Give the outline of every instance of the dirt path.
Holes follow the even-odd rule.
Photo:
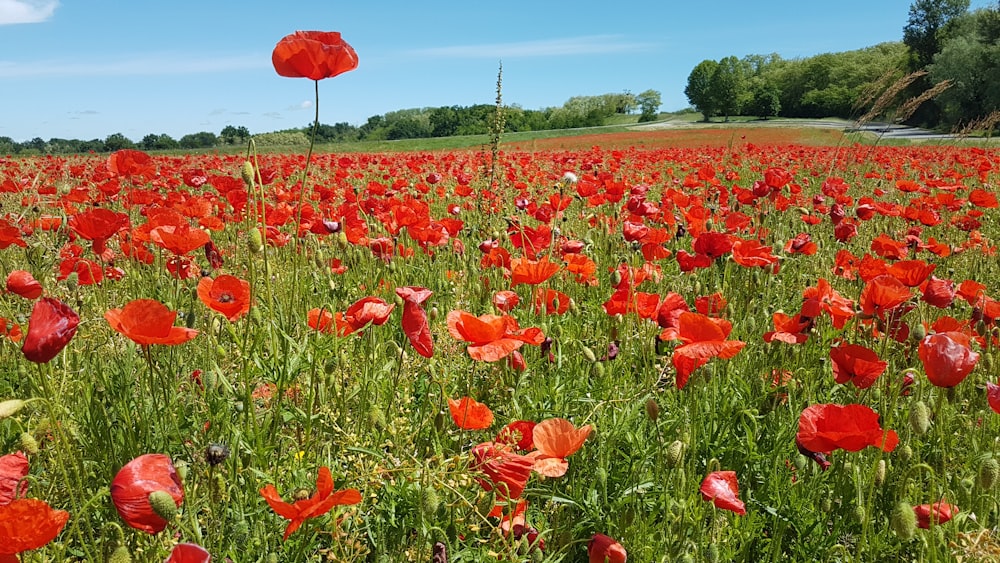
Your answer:
[[[967,136],[940,133],[924,129],[889,123],[871,122],[859,127],[856,122],[845,120],[812,120],[790,119],[770,119],[765,120],[730,122],[704,122],[678,121],[670,120],[637,125],[630,128],[636,130],[710,128],[741,127],[807,127],[840,129],[846,133],[855,132],[864,132],[883,139],[929,140],[958,140],[968,138]],[[992,139],[976,139],[983,142],[997,143],[997,138]]]

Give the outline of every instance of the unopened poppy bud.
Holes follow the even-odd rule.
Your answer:
[[[832,510],[833,506],[832,500],[827,496],[822,499],[820,503],[820,507],[821,511],[829,513]]]
[[[0,421],[17,413],[24,406],[25,402],[19,399],[12,399],[0,402]]]
[[[910,336],[912,342],[917,343],[921,342],[925,338],[927,334],[927,330],[923,323],[918,323],[911,329]]]
[[[610,282],[613,287],[617,287],[622,281],[622,275],[619,270],[615,270],[611,275]]]
[[[986,458],[979,468],[978,479],[979,486],[984,489],[990,489],[994,487],[1000,478],[1000,462],[995,458]]]
[[[908,444],[904,444],[897,449],[896,452],[899,457],[901,461],[905,462],[911,460],[913,453],[912,448]]]
[[[228,489],[225,477],[222,473],[215,473],[211,488],[211,497],[212,501],[218,504],[229,500]]]
[[[425,516],[433,516],[437,511],[440,504],[440,500],[436,490],[432,487],[425,487],[421,489],[423,494],[421,503]]]
[[[603,378],[605,374],[605,370],[603,362],[596,362],[592,364],[592,373],[593,377],[598,378]]]
[[[608,473],[606,469],[602,466],[599,466],[595,471],[595,479],[598,485],[602,490],[606,490],[607,485]]]
[[[648,419],[655,422],[658,418],[660,413],[660,408],[657,402],[654,397],[649,397],[646,401],[644,406],[646,415]]]
[[[929,409],[926,404],[921,401],[917,401],[911,408],[909,415],[909,424],[914,433],[921,435],[925,434],[931,426],[930,413]]]
[[[431,307],[428,313],[429,319],[433,321],[433,320],[437,320],[440,314],[439,310],[436,306],[432,306],[434,307]]]
[[[853,509],[853,515],[857,522],[864,523],[866,515],[866,511],[864,505],[856,505]]]
[[[884,459],[878,461],[875,476],[875,485],[879,487],[885,482],[887,468],[886,463]]]
[[[255,175],[254,167],[250,161],[245,161],[241,167],[240,173],[241,177],[245,183],[249,186],[253,184]]]
[[[149,494],[148,499],[150,505],[155,513],[166,521],[170,522],[174,520],[177,514],[177,506],[173,497],[167,491],[159,490]]]
[[[76,271],[69,273],[65,280],[67,289],[71,292],[75,292],[78,287],[79,281],[79,277]]]
[[[890,516],[890,525],[893,530],[901,541],[908,541],[912,539],[916,533],[917,525],[916,515],[912,506],[908,503],[902,500],[896,503]]]
[[[676,440],[670,444],[666,452],[665,459],[666,465],[670,468],[675,468],[679,466],[683,463],[684,452],[686,448],[685,443],[680,440]]]
[[[230,453],[230,451],[227,445],[220,443],[212,443],[205,449],[205,459],[208,464],[212,466],[219,465],[227,459]]]
[[[597,361],[596,356],[592,349],[585,345],[581,345],[581,350],[584,356],[589,362],[593,363]]]
[[[186,327],[190,329],[194,328],[197,319],[196,314],[193,308],[185,313],[185,323]]]
[[[113,551],[108,560],[108,563],[131,563],[132,560],[130,552],[126,546],[120,545]]]
[[[263,251],[264,247],[263,235],[258,228],[252,228],[248,234],[248,248],[255,254]]]
[[[719,559],[719,549],[717,543],[712,543],[707,546],[705,557],[709,563],[716,563]]]
[[[39,446],[37,441],[31,433],[27,432],[22,432],[19,438],[20,448],[29,455],[36,455],[39,451]]]

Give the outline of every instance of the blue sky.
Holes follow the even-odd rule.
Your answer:
[[[503,101],[529,109],[560,106],[572,96],[653,89],[661,92],[665,111],[688,106],[683,90],[689,72],[701,60],[775,51],[785,59],[853,49],[900,39],[911,0],[841,0],[832,3],[797,0],[747,1],[716,0],[627,2],[508,0],[503,2],[387,1],[242,1],[0,0],[0,134],[21,142],[34,137],[93,139],[119,132],[138,142],[146,133],[165,133],[175,137],[200,131],[218,132],[227,125],[245,126],[255,133],[305,126],[313,119],[313,88],[310,80],[278,77],[271,66],[270,53],[278,39],[296,30],[339,31],[359,54],[359,69],[319,83],[321,122],[363,124],[369,116],[407,108],[494,103],[498,63],[503,62]],[[990,0],[973,0],[973,8],[989,5]]]

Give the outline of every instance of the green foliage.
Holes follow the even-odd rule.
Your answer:
[[[713,60],[704,60],[694,67],[688,78],[684,92],[692,106],[704,116],[705,121],[718,114],[717,102],[712,89],[712,81],[719,64]]]
[[[115,133],[108,136],[104,141],[104,149],[111,152],[119,150],[135,148],[134,142],[129,139],[124,135],[120,133]]]
[[[214,133],[208,132],[201,132],[184,135],[179,141],[180,148],[191,149],[199,149],[212,148],[216,146],[218,142],[218,139]]]
[[[903,29],[903,41],[911,51],[911,66],[914,70],[923,68],[932,62],[934,55],[940,52],[942,37],[947,31],[947,25],[958,17],[967,12],[971,0],[915,0],[910,7],[907,23]]]
[[[656,120],[659,108],[662,104],[660,91],[652,90],[647,90],[637,95],[636,99],[641,111],[639,122],[644,122]]]
[[[730,116],[739,115],[748,97],[748,91],[747,80],[743,64],[733,55],[720,60],[713,74],[709,84],[716,111],[728,121]]]
[[[928,66],[930,83],[936,84],[946,80],[950,81],[950,86],[937,97],[941,123],[945,126],[952,127],[982,118],[1000,109],[1000,62],[1000,7],[992,9],[978,10],[961,19],[954,27],[952,35],[943,45],[941,51],[933,57],[933,63]]]

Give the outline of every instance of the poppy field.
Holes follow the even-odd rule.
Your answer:
[[[306,157],[299,154],[154,156],[129,150],[103,156],[0,159],[0,262],[6,283],[0,305],[0,560],[187,561],[515,561],[936,560],[997,558],[1000,515],[1000,374],[995,358],[1000,332],[1000,266],[997,261],[999,152],[980,148],[745,145],[524,151],[472,151],[313,155],[305,179]]]

